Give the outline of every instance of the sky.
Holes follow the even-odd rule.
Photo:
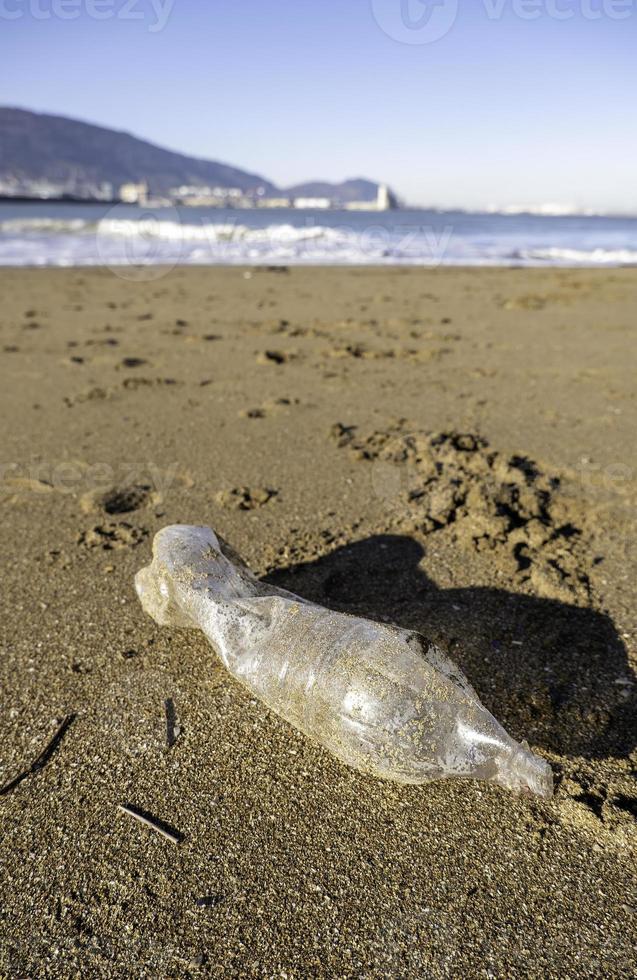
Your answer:
[[[419,205],[479,207],[554,203],[597,210],[637,212],[637,111],[637,0],[282,0],[0,0],[0,104],[65,115],[123,130],[184,153],[224,161],[261,174],[282,186],[310,179],[338,180],[361,176],[388,182],[406,202]]]

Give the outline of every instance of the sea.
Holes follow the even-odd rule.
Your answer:
[[[479,213],[449,210],[404,209],[384,212],[282,209],[235,210],[199,207],[174,207],[144,208],[125,204],[26,202],[0,202],[0,265],[43,267],[105,266],[120,269],[185,264],[304,265],[531,266],[617,267],[637,264],[637,217],[533,213]]]

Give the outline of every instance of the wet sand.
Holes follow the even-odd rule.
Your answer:
[[[106,270],[2,270],[1,356],[3,589],[0,594],[0,976],[630,977],[635,972],[636,704],[637,445],[636,342],[637,270],[190,269],[132,283]],[[420,630],[447,650],[506,728],[552,763],[558,788],[553,802],[519,799],[488,785],[456,781],[409,788],[373,780],[348,769],[252,700],[224,670],[200,634],[160,629],[143,614],[132,588],[133,574],[148,561],[153,533],[173,522],[211,524],[244,556],[257,573],[325,604]],[[175,844],[121,812],[120,803],[143,809],[180,835]],[[68,727],[34,771],[27,771],[69,715]]]

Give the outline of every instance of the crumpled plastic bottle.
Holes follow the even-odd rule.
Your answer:
[[[160,625],[202,629],[230,673],[279,716],[327,748],[342,761],[365,773],[403,783],[417,784],[441,778],[460,777],[488,780],[514,792],[531,793],[550,800],[554,788],[551,767],[530,751],[527,743],[517,744],[485,708],[460,670],[438,649],[418,633],[330,610],[256,579],[244,563],[210,528],[174,524],[163,529],[154,538],[152,563],[139,571],[134,582],[144,610]]]

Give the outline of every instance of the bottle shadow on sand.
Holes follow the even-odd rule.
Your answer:
[[[418,631],[443,648],[464,671],[485,705],[514,737],[560,754],[596,758],[628,756],[637,743],[637,689],[623,644],[610,618],[603,613],[550,599],[537,598],[490,587],[439,589],[419,567],[425,551],[413,538],[397,535],[378,535],[338,549],[322,558],[271,573],[266,580],[331,608],[389,622]]]

